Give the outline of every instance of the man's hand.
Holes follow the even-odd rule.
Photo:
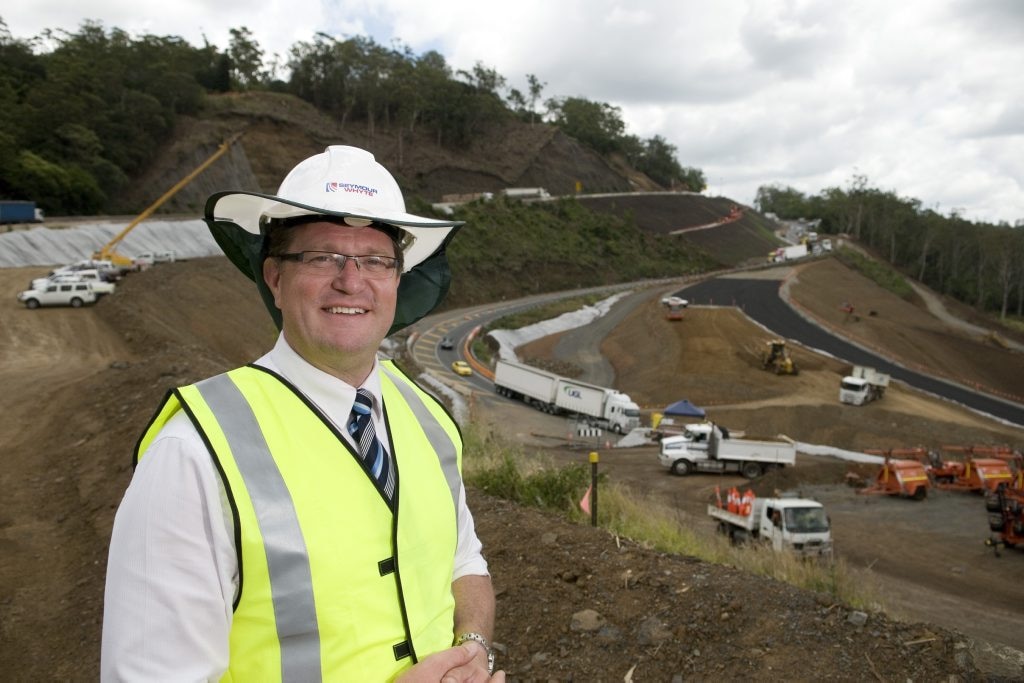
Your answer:
[[[396,683],[505,683],[505,673],[500,671],[488,677],[486,651],[478,642],[467,642],[462,645],[453,647],[431,654],[403,673],[396,679]]]

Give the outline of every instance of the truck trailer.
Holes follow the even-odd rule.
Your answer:
[[[37,208],[34,202],[30,201],[0,200],[0,223],[4,224],[19,223],[28,223],[41,222],[43,219],[43,214],[41,210]]]
[[[882,397],[889,384],[890,378],[888,374],[881,373],[870,367],[862,366],[854,366],[850,375],[843,377],[840,385],[839,400],[843,403],[859,406]]]
[[[685,425],[682,435],[662,438],[658,461],[675,475],[684,476],[694,472],[738,473],[750,480],[771,469],[795,465],[796,448],[791,442],[782,441],[742,439],[730,438],[727,431],[712,422]]]
[[[728,536],[735,544],[750,540],[757,540],[769,545],[776,551],[790,551],[800,556],[830,560],[834,554],[829,519],[821,503],[809,499],[783,498],[754,498],[749,515],[745,515],[733,512],[713,504],[708,505],[707,513],[718,522],[718,531]]]
[[[593,425],[622,434],[626,433],[639,426],[639,406],[625,394],[616,390],[585,383],[534,367],[509,361],[499,360],[495,368],[494,382],[495,390],[498,394],[523,401],[545,412],[581,416]]]

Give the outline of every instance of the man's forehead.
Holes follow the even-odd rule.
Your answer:
[[[375,223],[365,226],[351,226],[337,219],[319,220],[308,221],[294,227],[297,233],[308,234],[314,233],[327,236],[363,237],[373,239],[381,238],[391,241],[397,238],[399,231],[393,226]]]

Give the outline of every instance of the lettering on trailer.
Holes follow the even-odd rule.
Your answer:
[[[571,398],[580,399],[582,398],[581,391],[575,387],[566,386],[563,388],[564,394]]]

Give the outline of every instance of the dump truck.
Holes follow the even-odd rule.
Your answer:
[[[662,438],[659,452],[659,462],[673,474],[684,476],[694,472],[738,473],[749,479],[757,478],[769,470],[795,465],[796,447],[789,441],[759,440],[730,438],[728,431],[712,422],[686,424],[681,435]]]
[[[889,384],[890,375],[878,372],[874,368],[865,366],[854,366],[850,374],[842,378],[840,385],[839,398],[840,402],[859,406],[881,398]]]
[[[582,382],[534,367],[512,361],[498,360],[495,368],[494,379],[495,391],[501,395],[526,402],[544,412],[555,414],[574,415],[584,419],[591,425],[623,434],[639,426],[639,406],[627,395],[616,390]]]
[[[780,497],[776,498],[754,498],[748,514],[734,513],[719,505],[709,504],[707,514],[718,522],[718,531],[737,544],[753,539],[769,545],[776,551],[789,551],[803,557],[831,560],[833,555],[833,546],[830,528],[830,521],[822,504],[809,499]]]

